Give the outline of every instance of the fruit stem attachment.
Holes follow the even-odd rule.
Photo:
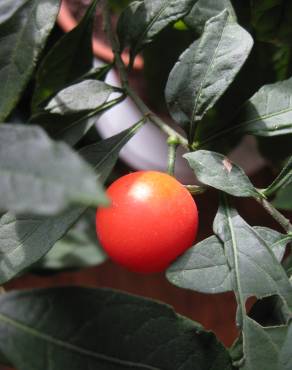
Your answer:
[[[206,190],[206,188],[202,186],[196,185],[185,185],[185,187],[192,195],[201,194],[205,192]]]
[[[268,213],[276,220],[289,235],[292,235],[292,226],[289,220],[283,215],[269,202],[266,199],[262,198],[256,198],[257,202],[260,203],[267,212]]]
[[[125,65],[121,57],[120,52],[119,42],[115,34],[112,26],[110,9],[107,1],[105,1],[103,6],[104,28],[108,38],[111,44],[114,55],[115,61],[115,65],[119,73],[123,89],[132,100],[143,115],[148,117],[149,121],[152,123],[169,136],[176,137],[177,142],[189,151],[188,140],[167,124],[148,108],[145,104],[129,84],[126,66]]]
[[[174,176],[175,167],[176,155],[177,148],[179,144],[179,143],[176,136],[169,136],[167,141],[168,147],[168,167],[167,171],[169,175]]]

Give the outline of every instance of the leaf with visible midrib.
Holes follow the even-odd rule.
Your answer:
[[[62,90],[58,93],[40,110],[30,118],[30,123],[36,123],[44,128],[52,138],[62,140],[72,146],[76,144],[88,131],[96,122],[96,115],[103,110],[113,105],[116,100],[108,101],[109,98],[114,89],[113,87],[101,81],[89,79],[70,86]]]
[[[0,6],[0,82],[0,122],[4,121],[18,102],[21,93],[25,87],[32,73],[39,55],[45,45],[46,40],[55,23],[59,8],[60,0],[48,0],[44,1],[34,0],[20,0],[18,1],[1,1]]]
[[[198,123],[204,116],[209,109],[213,107],[216,102],[229,86],[232,82],[246,60],[252,48],[253,41],[249,33],[236,23],[230,21],[229,11],[225,10],[207,21],[201,38],[193,43],[181,56],[179,60],[175,65],[170,74],[167,83],[165,93],[167,103],[172,117],[185,128],[188,133],[190,143],[193,143],[195,131]]]
[[[75,207],[62,214],[52,218],[46,217],[16,216],[8,213],[0,217],[0,284],[3,284],[37,261],[47,253],[54,245],[57,241],[63,237],[70,228],[79,218],[83,214],[86,209],[85,207]],[[104,182],[110,173],[118,157],[119,151],[136,132],[141,126],[141,124],[137,124],[132,127],[108,139],[81,149],[79,153],[94,167],[98,175],[100,181]]]
[[[284,343],[287,337],[287,325],[280,327],[265,328],[247,316],[245,304],[248,297],[254,296],[258,298],[261,298],[273,295],[278,295],[282,300],[287,313],[287,318],[291,317],[292,309],[292,287],[287,276],[285,271],[275,257],[269,246],[264,239],[239,216],[235,209],[230,206],[225,197],[220,206],[214,221],[214,232],[224,244],[224,248],[226,257],[233,275],[234,289],[238,304],[237,323],[242,330],[242,340],[243,356],[241,367],[245,370],[256,370],[261,367],[267,370],[289,370],[282,364],[283,358],[287,363],[287,358],[292,355],[292,351],[283,353],[283,348],[279,348],[279,342]],[[273,330],[281,330],[280,338],[273,336]]]
[[[101,186],[96,180],[94,170],[68,146],[61,142],[53,142],[40,127],[26,125],[6,124],[0,126],[0,189],[1,193],[0,210],[22,213],[27,212],[40,215],[51,215],[63,210],[72,204],[91,206],[106,205],[108,202]]]
[[[103,370],[136,369],[161,370],[211,370],[215,369],[231,370],[230,358],[226,350],[216,339],[213,333],[207,332],[198,324],[175,313],[169,306],[146,299],[111,290],[71,287],[8,293],[0,296],[0,349],[14,366],[22,370],[35,370],[46,369],[57,370],[64,369],[77,370],[88,368]],[[30,355],[33,349],[34,356]]]
[[[271,136],[291,134],[292,132],[292,101],[291,97],[292,85],[292,78],[264,86],[245,103],[235,119],[238,124],[237,132],[244,133],[260,136]]]
[[[277,294],[283,298],[290,309],[292,309],[292,288],[284,270],[276,258],[270,247],[257,231],[245,222],[236,211],[226,200],[220,206],[214,221],[214,232],[224,244],[226,258],[234,276],[235,290],[239,297],[243,306],[246,299],[251,296],[259,298]]]
[[[41,102],[77,79],[81,77],[91,69],[93,61],[92,44],[92,34],[95,11],[98,0],[93,0],[90,6],[81,21],[74,29],[67,33],[56,43],[43,60],[37,72],[36,79],[36,85],[33,97],[32,107],[34,111]]]
[[[198,180],[205,184],[213,187],[235,196],[244,197],[259,197],[260,194],[250,181],[242,169],[222,154],[205,150],[199,150],[197,151],[185,154],[183,157],[187,159],[190,166],[193,169]]]
[[[169,281],[175,285],[184,288],[210,294],[226,292],[234,289],[232,275],[227,258],[224,252],[224,246],[220,239],[214,235],[200,242],[189,249],[168,268],[166,276]],[[273,230],[265,227],[255,227],[253,228],[270,247],[273,251],[277,259],[281,261],[285,252],[286,246],[292,239],[292,237],[288,237]]]
[[[154,0],[149,0],[145,1],[133,1],[122,13],[118,22],[117,30],[122,50],[127,46],[130,46],[132,57],[135,57],[138,52],[147,44],[151,42],[153,38],[169,24],[172,23],[181,18],[189,12],[193,5],[198,0],[162,0],[158,1]]]

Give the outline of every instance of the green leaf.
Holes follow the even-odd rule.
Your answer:
[[[194,171],[196,176],[200,182],[218,189],[235,196],[244,197],[258,197],[260,195],[249,179],[241,168],[229,160],[228,158],[221,154],[215,152],[204,150],[199,150],[194,152],[185,154],[183,157],[187,159],[190,166]]]
[[[168,268],[166,276],[171,283],[180,287],[209,294],[220,293],[233,290],[235,288],[232,279],[232,275],[227,258],[224,251],[224,245],[218,237],[214,235],[200,242],[188,250]],[[281,261],[285,252],[286,246],[290,239],[281,234],[276,231],[263,227],[253,227],[258,234],[269,246],[274,253],[278,261]]]
[[[8,124],[0,126],[0,188],[1,192],[0,209],[3,211],[7,210],[15,212],[29,212],[35,214],[45,215],[54,214],[66,208],[71,204],[94,206],[107,204],[107,200],[101,186],[96,180],[94,170],[71,149],[65,144],[51,141],[42,129],[36,126]]]
[[[37,0],[18,0],[17,2],[13,1],[1,1],[0,8],[0,79],[1,83],[0,88],[0,122],[4,121],[16,105],[24,88],[29,80],[35,66],[36,62],[49,34],[55,23],[59,8],[60,0],[48,0],[44,2]]]
[[[46,217],[18,216],[8,213],[3,216],[0,220],[0,284],[6,282],[40,259],[54,246],[57,241],[63,237],[70,228],[79,218],[85,211],[86,207],[75,207],[56,217]],[[110,173],[118,158],[119,151],[136,132],[141,126],[141,124],[137,124],[132,127],[110,138],[99,143],[90,145],[80,150],[80,154],[93,166],[94,166],[100,181],[104,182]]]
[[[109,71],[112,69],[113,65],[114,64],[105,64],[100,66],[99,66],[91,69],[80,77],[80,81],[88,79],[93,79],[97,80],[104,81]]]
[[[267,242],[262,238],[258,232],[248,225],[228,203],[226,199],[220,207],[214,221],[214,232],[224,244],[224,249],[227,260],[233,276],[232,279],[235,293],[238,304],[237,323],[242,331],[242,346],[243,357],[239,360],[238,357],[238,346],[235,346],[235,356],[239,362],[236,364],[245,370],[256,370],[260,368],[267,370],[288,370],[282,362],[290,358],[286,356],[288,353],[283,345],[286,335],[287,326],[279,327],[264,328],[256,322],[247,316],[245,304],[248,297],[254,297],[261,298],[273,295],[278,295],[282,300],[286,310],[288,317],[291,317],[292,303],[292,287],[284,270],[276,258]],[[284,347],[284,355],[281,354]]]
[[[236,20],[236,15],[234,9],[230,0],[217,0],[215,3],[214,0],[198,0],[189,13],[184,19],[184,21],[189,28],[193,29],[200,34],[203,30],[206,22],[211,18],[217,15],[225,9],[227,9],[230,15],[235,22]]]
[[[52,114],[56,114],[65,115],[69,112],[77,112],[90,110],[94,110],[101,105],[104,104],[110,95],[114,91],[113,87],[101,81],[91,80],[86,80],[79,83],[70,86],[62,90],[54,96],[44,108],[45,111]]]
[[[292,132],[292,102],[291,98],[292,90],[292,78],[286,80],[263,86],[258,92],[245,103],[239,112],[236,121],[239,122],[237,132],[261,136],[271,136],[291,134]]]
[[[260,298],[271,295],[279,295],[283,299],[290,310],[292,309],[292,287],[284,270],[273,253],[269,244],[258,232],[244,221],[236,211],[226,201],[220,206],[214,221],[214,232],[224,244],[224,250],[232,275],[232,280],[234,283],[234,291],[238,298],[240,313],[242,317],[245,312],[245,302],[248,297],[254,296]]]
[[[254,28],[258,40],[272,43],[276,45],[291,45],[292,35],[291,27],[292,17],[292,4],[290,1],[282,0],[259,0],[251,2],[251,21]]]
[[[291,369],[292,362],[291,361],[292,356],[291,343],[292,337],[291,333],[292,325],[275,327],[264,328],[248,317],[246,316],[244,326],[246,351],[242,369],[245,370],[256,370],[262,367],[266,370],[287,370]]]
[[[31,123],[36,123],[42,126],[51,137],[55,139],[60,139],[73,146],[82,138],[95,123],[97,114],[108,107],[114,105],[115,100],[109,102],[108,100],[114,88],[104,82],[96,80],[86,80],[70,86],[62,90],[53,97],[46,105],[43,109],[38,111],[30,120]]]
[[[159,0],[161,1],[153,0],[142,1],[134,1],[123,11],[119,19],[117,28],[121,49],[122,51],[126,46],[130,46],[130,50],[132,59],[141,51],[146,44],[150,43],[157,34],[170,24],[175,22],[187,14],[197,0]]]
[[[246,370],[255,370],[264,366],[265,369],[272,370],[287,370],[291,367],[291,331],[291,324],[271,327],[262,327],[255,321],[248,317],[247,316],[245,328],[247,334],[246,338],[248,343],[248,356],[243,357],[242,350],[243,345],[242,340],[242,336],[235,342],[230,351],[232,357],[236,368],[239,367]],[[286,342],[290,343],[288,351],[286,350],[285,345]]]
[[[92,45],[92,36],[95,13],[98,0],[93,0],[91,4],[80,23],[71,31],[65,34],[48,53],[42,62],[38,70],[36,78],[36,85],[33,100],[33,110],[35,110],[40,103],[77,79],[88,72],[92,67],[93,60]]]
[[[87,211],[63,238],[57,242],[51,250],[34,266],[34,270],[44,269],[55,270],[73,269],[99,265],[103,263],[107,258],[105,253],[102,248],[98,244],[95,228],[95,212],[91,212]]]
[[[276,79],[278,80],[282,80],[286,79],[290,76],[291,66],[292,50],[291,46],[285,45],[277,48],[272,59],[272,61],[276,75]]]
[[[32,370],[47,369],[56,370],[63,369],[78,370],[86,368],[104,370],[135,369],[166,370],[209,370],[214,369],[231,370],[230,358],[227,352],[212,333],[205,331],[200,325],[175,313],[171,307],[146,299],[110,290],[71,287],[63,288],[14,292],[0,295],[0,349],[9,360],[20,370]]]
[[[290,278],[291,284],[292,284],[291,278],[292,276],[292,254],[290,253],[287,258],[285,258],[284,262],[283,260],[283,265],[289,278]],[[291,237],[292,239],[292,236]]]
[[[85,211],[86,207],[75,207],[63,213],[53,217],[41,217],[26,215],[20,215],[16,216],[11,213],[7,213],[0,218],[0,285],[8,281],[36,262],[48,252],[60,238],[62,238],[71,227]]]
[[[292,190],[292,185],[291,183],[285,187],[280,189],[277,193],[275,198],[273,202],[273,205],[277,208],[285,210],[292,210],[292,196],[291,198]]]
[[[204,31],[200,39],[196,41],[183,53],[171,72],[167,84],[165,94],[170,113],[175,120],[186,128],[188,128],[190,142],[193,143],[196,128],[198,123],[204,116],[209,109],[213,107],[216,102],[232,82],[247,58],[253,45],[253,41],[250,35],[242,28],[237,24],[233,22],[226,9],[218,15],[208,20],[205,26]]]
[[[292,156],[290,156],[287,161],[285,165],[280,173],[277,177],[272,183],[264,192],[267,196],[272,194],[279,189],[284,188],[290,184],[292,183]]]

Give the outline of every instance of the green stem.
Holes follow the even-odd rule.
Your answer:
[[[292,226],[289,220],[285,217],[270,203],[265,199],[263,198],[255,198],[271,216],[277,221],[288,234],[292,234]]]
[[[170,136],[167,141],[168,147],[168,168],[167,173],[168,171],[169,175],[174,176],[175,167],[176,153],[178,142],[176,139],[176,137]]]
[[[188,142],[186,138],[185,138],[167,124],[148,108],[145,104],[132,88],[129,84],[126,67],[120,55],[119,43],[113,31],[111,20],[110,11],[107,0],[104,5],[104,22],[105,30],[110,41],[115,58],[115,64],[120,76],[122,86],[124,90],[133,101],[142,114],[146,117],[155,125],[159,128],[165,133],[169,136],[174,136],[180,145],[189,150]]]
[[[288,184],[289,184],[290,180],[288,177],[286,177],[276,183],[275,185],[265,189],[261,189],[261,192],[267,197],[269,197],[275,193],[280,189],[284,187]]]

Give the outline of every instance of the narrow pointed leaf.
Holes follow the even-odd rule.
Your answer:
[[[189,165],[193,169],[198,180],[205,184],[213,187],[235,196],[244,197],[258,197],[259,193],[250,181],[241,168],[232,162],[222,154],[205,150],[199,150],[194,152],[185,154],[184,156],[188,161]]]
[[[70,86],[62,90],[58,93],[46,104],[44,108],[38,111],[30,120],[31,123],[37,123],[45,129],[52,138],[62,140],[72,146],[76,144],[96,122],[96,115],[109,105],[108,99],[113,91],[113,87],[101,81],[91,80],[85,80],[76,84]]]
[[[183,53],[171,72],[167,84],[165,94],[170,113],[175,120],[186,128],[189,133],[189,138],[191,143],[193,142],[195,130],[198,123],[204,116],[207,111],[211,108],[230,85],[246,60],[254,42],[248,32],[232,21],[227,10],[225,10],[218,15],[208,20],[205,26],[204,31],[200,39],[196,41]]]
[[[292,93],[292,78],[264,86],[254,95],[245,104],[240,111],[236,119],[238,123],[238,132],[250,134],[258,136],[271,136],[291,134],[292,132],[292,101],[291,97]]]
[[[214,369],[231,370],[230,358],[226,350],[216,339],[213,333],[207,332],[198,324],[175,313],[171,307],[146,299],[111,290],[80,288],[71,287],[8,293],[0,296],[0,349],[16,368],[23,370],[49,369],[54,370],[64,369],[77,370],[84,369],[115,370],[125,369],[170,370],[210,370]],[[34,351],[33,357],[31,351],[33,347]]]
[[[122,50],[127,46],[130,46],[132,56],[135,56],[144,46],[152,41],[154,37],[168,25],[178,20],[187,14],[197,0],[159,0],[146,0],[141,1],[134,1],[124,10],[119,19],[117,29]]]
[[[176,261],[168,268],[166,276],[171,283],[180,287],[210,294],[219,293],[233,290],[235,288],[233,284],[232,273],[230,269],[228,261],[224,251],[224,245],[220,239],[215,236],[211,236],[195,245],[187,251]],[[281,261],[285,252],[286,246],[290,239],[275,231],[264,227],[254,227],[254,229],[266,242],[274,253],[278,261]]]
[[[97,80],[104,81],[109,71],[112,69],[113,65],[111,64],[103,64],[103,65],[95,67],[91,69],[83,75],[81,76],[80,80],[93,79]]]
[[[70,112],[78,112],[82,111],[93,110],[104,103],[113,91],[113,87],[101,81],[97,81],[89,79],[76,84],[74,84],[62,90],[53,97],[44,108],[45,111],[52,114],[57,114],[64,115]]]
[[[0,110],[0,122],[3,122],[13,109],[17,103],[24,88],[29,80],[41,51],[45,45],[45,42],[53,27],[59,10],[60,0],[48,0],[44,2],[37,0],[20,0],[18,1],[1,1],[0,6]]]
[[[1,193],[0,208],[3,211],[7,210],[17,212],[29,212],[43,215],[54,214],[66,208],[71,204],[75,204],[96,206],[100,204],[106,204],[107,200],[101,186],[96,180],[94,171],[87,163],[65,144],[51,141],[41,128],[34,126],[8,124],[0,126],[0,189]]]
[[[92,39],[93,25],[96,7],[98,0],[93,0],[85,15],[78,25],[71,31],[65,34],[47,54],[38,70],[36,78],[36,86],[33,98],[33,106],[34,110],[44,100],[82,76],[92,68],[93,59],[92,46]]]
[[[279,189],[284,188],[291,184],[292,182],[292,156],[290,156],[285,165],[280,173],[272,183],[266,190],[265,188],[265,194],[268,195],[272,194]]]
[[[63,237],[70,228],[79,218],[85,211],[87,207],[75,207],[62,214],[52,218],[48,217],[16,216],[9,213],[2,216],[0,220],[0,285],[9,280],[37,261],[42,257],[54,246],[57,241]],[[100,181],[104,182],[110,173],[118,158],[119,151],[142,125],[138,124],[110,138],[99,143],[90,145],[82,149],[80,153],[95,169]]]

